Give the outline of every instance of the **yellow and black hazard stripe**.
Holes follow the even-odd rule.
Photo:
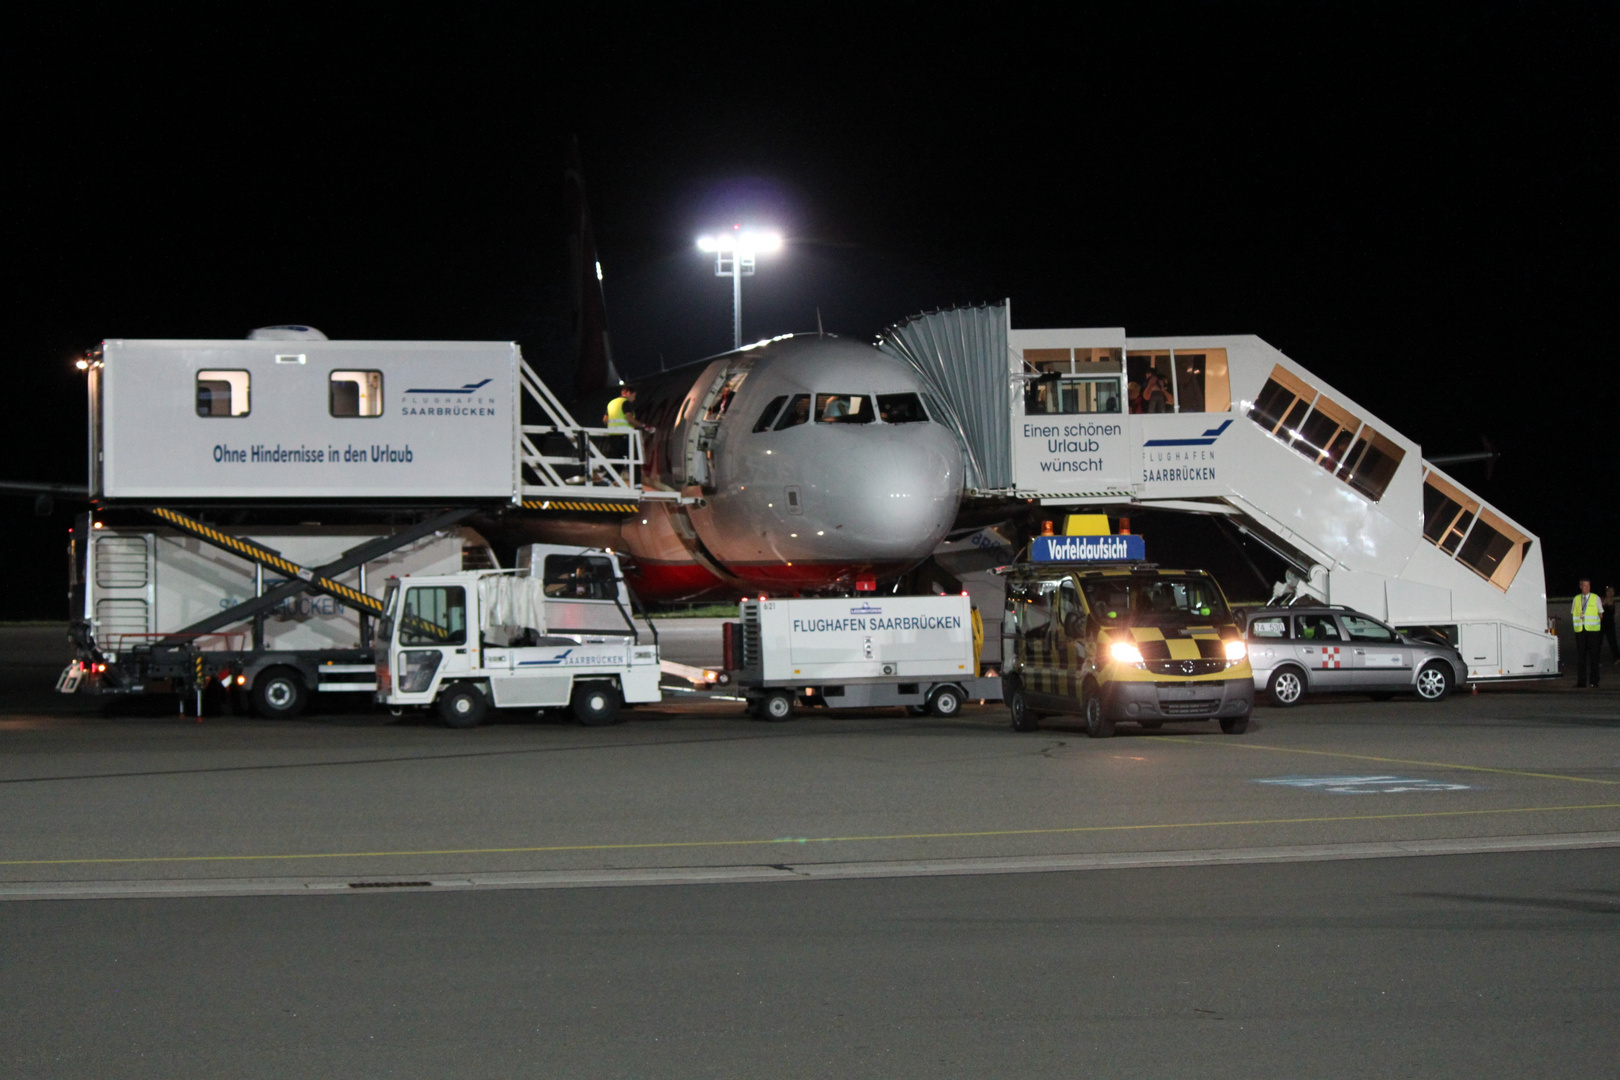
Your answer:
[[[377,615],[383,614],[383,605],[377,599],[332,579],[316,575],[309,570],[263,548],[227,534],[180,513],[157,506],[151,511],[154,515],[183,531],[282,574],[285,578],[302,580],[315,589],[332,595],[355,607]]]
[[[638,510],[638,503],[630,501],[569,499],[544,499],[542,500],[523,500],[522,505],[525,510],[552,511],[577,511],[630,514]]]

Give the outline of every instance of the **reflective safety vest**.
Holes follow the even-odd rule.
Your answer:
[[[625,407],[627,403],[625,397],[619,396],[610,401],[607,407],[608,428],[628,428],[630,425],[625,415]]]
[[[1602,602],[1596,594],[1575,595],[1572,605],[1573,628],[1575,632],[1599,632],[1601,625]]]

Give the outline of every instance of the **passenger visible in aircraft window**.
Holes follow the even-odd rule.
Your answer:
[[[329,413],[334,417],[376,417],[382,415],[382,372],[373,370],[345,371],[331,371],[329,378]]]
[[[806,423],[809,419],[811,402],[808,394],[795,395],[785,408],[775,425],[774,430],[780,431],[790,427]]]
[[[766,407],[753,428],[753,433],[758,433],[768,431],[772,422],[776,417],[778,412],[787,401],[787,395],[774,398]]]
[[[870,399],[861,395],[835,394],[817,394],[816,399],[816,422],[855,424],[871,423],[873,417],[873,411],[870,404]]]
[[[929,418],[918,395],[914,393],[899,393],[895,394],[878,395],[876,399],[879,416],[884,423],[897,424],[927,422]]]
[[[248,415],[250,411],[249,385],[251,376],[244,370],[204,370],[197,372],[195,390],[195,406],[197,415],[204,417],[238,417]]]

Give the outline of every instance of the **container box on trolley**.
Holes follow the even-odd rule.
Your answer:
[[[827,599],[744,600],[739,607],[739,623],[726,625],[726,663],[755,715],[772,720],[788,719],[796,702],[833,708],[906,707],[915,714],[955,715],[965,700],[1001,699],[1000,679],[978,676],[974,615],[967,595],[906,597],[874,596]]]

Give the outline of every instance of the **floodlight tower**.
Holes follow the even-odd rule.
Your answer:
[[[741,348],[741,277],[755,274],[756,258],[758,253],[778,251],[782,245],[782,238],[778,232],[745,230],[738,224],[730,232],[701,236],[697,242],[699,250],[716,255],[715,276],[732,277],[734,308],[734,348]]]

